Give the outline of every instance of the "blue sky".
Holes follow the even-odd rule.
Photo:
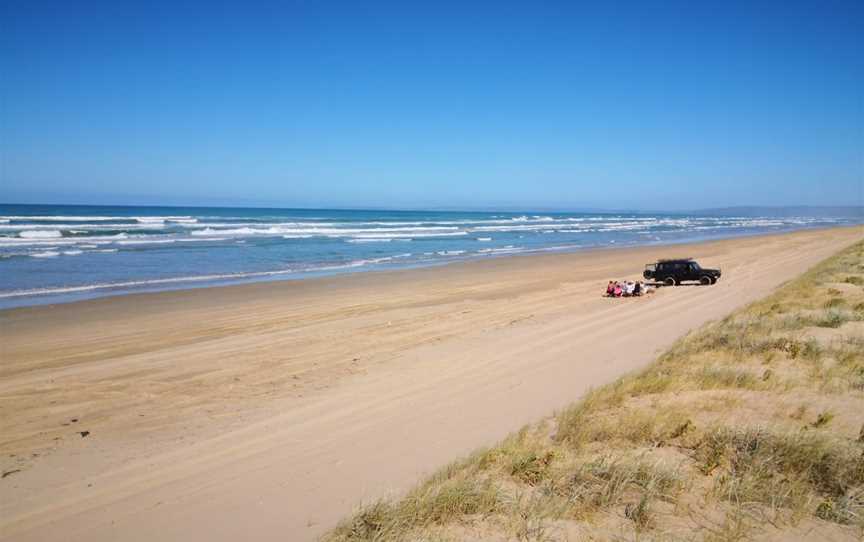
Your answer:
[[[583,2],[428,2],[238,2],[228,8],[217,2],[51,2],[6,0],[0,8],[0,154],[0,202],[196,204],[405,208],[598,208],[682,209],[730,205],[861,204],[864,168],[864,2]]]

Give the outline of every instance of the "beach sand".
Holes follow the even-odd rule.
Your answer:
[[[860,227],[743,238],[697,244],[504,258],[431,268],[116,297],[62,305],[0,311],[0,533],[2,540],[308,540],[320,535],[360,502],[405,489],[436,468],[578,399],[588,389],[645,365],[682,334],[757,298],[864,236]],[[644,265],[658,257],[694,256],[706,267],[722,267],[724,277],[716,286],[663,288],[651,296],[632,299],[602,298],[608,279],[637,279]]]

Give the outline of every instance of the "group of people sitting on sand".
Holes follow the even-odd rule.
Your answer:
[[[606,297],[629,297],[646,295],[653,293],[654,289],[650,286],[645,285],[645,283],[641,281],[621,281],[609,281],[606,291]]]

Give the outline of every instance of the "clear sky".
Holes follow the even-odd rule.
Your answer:
[[[0,4],[0,202],[192,204],[406,208],[598,208],[683,209],[732,205],[861,204],[864,179],[864,2],[794,2],[359,2],[302,1],[262,2],[97,2],[2,0]]]

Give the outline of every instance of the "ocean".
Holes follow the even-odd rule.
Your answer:
[[[805,217],[739,217],[662,214],[327,210],[245,208],[0,205],[0,308],[64,302],[109,295],[281,279],[299,279],[323,275],[432,265],[517,254],[584,250],[591,248],[677,243],[859,223],[854,219]]]

